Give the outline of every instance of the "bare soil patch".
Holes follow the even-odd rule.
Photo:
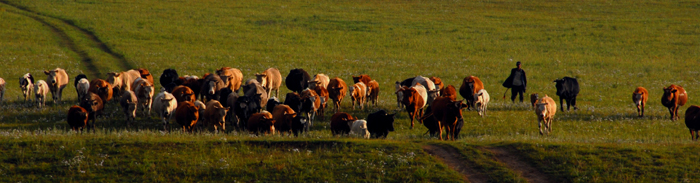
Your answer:
[[[440,160],[454,170],[462,174],[463,178],[466,182],[479,183],[484,183],[488,182],[488,177],[480,173],[475,169],[471,167],[469,163],[463,160],[457,150],[451,147],[447,147],[436,145],[427,145],[422,147],[425,151]]]

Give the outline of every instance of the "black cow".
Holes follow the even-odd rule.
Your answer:
[[[563,77],[565,78],[555,80],[557,92],[556,93],[560,98],[561,110],[564,111],[564,105],[563,101],[566,100],[567,104],[567,110],[570,110],[570,106],[574,106],[574,110],[577,110],[576,103],[576,98],[579,93],[579,85],[577,81],[577,79],[569,77]]]
[[[241,130],[245,129],[247,126],[247,122],[248,120],[253,114],[258,112],[261,108],[259,102],[257,102],[252,98],[254,97],[246,96],[240,96],[236,101],[234,105],[234,110],[239,120],[238,129]]]
[[[293,119],[292,124],[292,131],[295,137],[297,137],[299,133],[304,133],[302,132],[308,131],[309,124],[307,118],[301,115],[298,115]]]
[[[300,95],[296,93],[292,92],[288,93],[287,94],[284,103],[286,105],[287,105],[296,112],[298,113],[302,113],[300,111],[302,107],[302,100]]]
[[[234,92],[230,89],[228,88],[224,88],[220,90],[219,91],[219,100],[218,100],[221,104],[221,105],[225,107],[228,106],[228,98],[231,93],[233,93]]]
[[[175,82],[179,79],[179,76],[176,70],[174,69],[165,69],[159,78],[161,86],[165,88],[167,92],[172,92],[173,89],[178,86]]]
[[[414,77],[406,79],[401,82],[400,81],[400,86],[406,86],[411,87],[413,82],[415,78],[416,77]],[[425,86],[426,88],[427,90],[427,86]]]
[[[369,114],[367,118],[367,128],[373,138],[386,138],[389,132],[394,130],[394,125],[393,127],[394,120],[396,113],[392,114],[388,114],[385,110],[381,110],[376,112]]]
[[[310,76],[305,70],[301,69],[292,69],[286,78],[285,81],[287,88],[297,93],[301,93],[304,89],[308,88],[308,81],[312,81]]]
[[[266,106],[266,110],[269,111],[273,111],[274,107],[280,104],[281,104],[279,100],[275,97],[269,98]]]
[[[80,107],[82,107],[88,111],[88,120],[93,122],[90,124],[88,124],[88,132],[91,127],[92,129],[94,134],[95,130],[95,125],[97,116],[102,116],[102,113],[104,109],[104,104],[100,97],[96,94],[89,91],[88,95],[83,96],[83,97],[80,101]]]

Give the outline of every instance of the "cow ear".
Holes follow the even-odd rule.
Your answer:
[[[49,75],[49,71],[45,70],[44,73],[47,75]]]
[[[677,91],[677,89],[673,89],[672,88],[671,93],[676,93]]]

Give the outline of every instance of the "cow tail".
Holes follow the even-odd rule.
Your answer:
[[[507,91],[511,88],[506,88],[508,89],[504,92],[503,96],[503,100],[507,99],[506,98]]]

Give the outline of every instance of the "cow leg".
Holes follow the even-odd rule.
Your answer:
[[[561,106],[560,107],[562,112],[564,112],[564,98],[562,97],[560,97],[560,102]]]
[[[639,117],[643,117],[644,116],[644,112],[645,104],[642,104],[641,107],[641,116]]]
[[[544,135],[544,133],[542,129],[543,123],[542,125],[543,121],[542,123],[543,120],[538,119],[538,128],[540,132],[541,135]],[[546,126],[545,127],[546,129]]]
[[[572,96],[571,103],[572,107],[573,105],[574,110],[578,110],[578,108],[576,104],[576,96],[574,96],[573,98]]]
[[[668,109],[671,117],[670,118],[673,122],[674,119],[674,115],[673,108],[675,107],[669,107]]]
[[[695,138],[696,142],[700,137],[700,134],[698,134],[698,130],[697,129],[693,129],[695,133]]]
[[[414,120],[416,111],[415,113],[415,111],[411,112],[409,110],[408,114],[409,112],[409,116],[411,120],[411,128],[409,129],[413,129],[414,125]]]
[[[679,119],[678,110],[680,107],[681,106],[676,105],[674,108],[674,121]]]
[[[440,121],[438,121],[437,126],[438,124],[439,139],[439,140],[443,140],[442,136],[442,132],[443,128]]]
[[[59,105],[62,100],[62,92],[64,88],[65,87],[60,87],[62,88],[59,88],[58,95],[58,97]]]

